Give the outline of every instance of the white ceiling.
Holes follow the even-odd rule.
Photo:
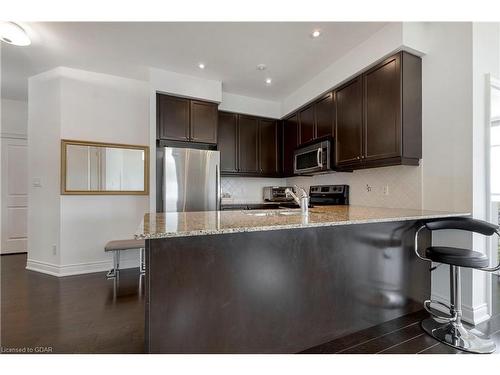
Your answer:
[[[65,23],[48,22],[23,24],[32,39],[32,46],[20,47],[2,44],[2,97],[14,99],[27,99],[27,77],[60,66],[65,66],[147,80],[148,66],[211,79],[223,81],[223,91],[270,100],[281,100],[385,25],[379,22],[363,22],[299,23],[289,22],[257,23],[219,23],[165,22],[159,23],[135,22],[83,22]],[[318,28],[323,34],[314,40],[309,33]],[[261,63],[267,64],[267,70],[263,72],[256,69],[256,65]],[[272,77],[272,85],[265,86],[265,77]],[[200,61],[206,64],[205,71],[197,68]]]

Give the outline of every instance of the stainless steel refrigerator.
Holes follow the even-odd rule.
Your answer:
[[[157,148],[157,212],[212,211],[220,209],[220,155],[219,151],[169,147]]]

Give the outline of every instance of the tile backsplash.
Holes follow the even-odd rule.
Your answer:
[[[238,177],[221,177],[221,187],[223,200],[221,201],[224,203],[259,203],[263,202],[263,187],[268,186],[284,186],[287,180],[283,178],[260,178]]]
[[[337,184],[346,184],[350,186],[350,204],[376,207],[401,208],[422,208],[422,170],[420,166],[393,166],[388,167],[360,170],[349,173],[334,173],[310,177],[274,178],[221,177],[221,185],[223,197],[228,194],[231,198],[223,198],[223,203],[258,203],[263,201],[263,186],[290,186],[296,184],[308,190],[310,185]]]
[[[309,177],[295,177],[286,179],[286,183],[290,185],[296,184],[307,189],[312,185],[335,184],[346,184],[350,186],[350,204],[377,207],[400,208],[413,208],[418,209],[422,207],[422,170],[421,166],[390,166],[392,167],[375,168],[355,171],[351,173],[334,173]]]

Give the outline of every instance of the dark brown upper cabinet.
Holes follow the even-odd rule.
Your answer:
[[[204,143],[217,143],[217,104],[213,103],[176,97],[157,93],[157,139],[177,141],[188,141]]]
[[[364,114],[363,124],[364,138],[364,151],[363,158],[369,161],[397,157],[401,155],[401,92],[400,55],[398,54],[386,60],[380,64],[366,72],[363,76],[363,92]]]
[[[306,143],[316,138],[315,120],[314,113],[314,109],[313,105],[311,105],[299,111],[299,119],[300,139],[299,138],[300,145]]]
[[[338,166],[355,164],[359,162],[363,154],[362,140],[363,130],[363,109],[362,80],[360,76],[338,88],[335,93],[336,115],[336,129],[335,133],[336,137],[335,147],[336,157],[336,165]]]
[[[259,173],[260,171],[259,163],[258,142],[259,120],[255,117],[240,115],[238,123],[238,156],[239,172],[246,173]]]
[[[219,112],[218,125],[218,149],[220,153],[221,172],[238,172],[238,147],[237,143],[238,138],[237,135],[238,115],[233,113]]]
[[[157,94],[157,138],[162,139],[166,139],[180,141],[189,141],[190,133],[189,127],[190,123],[190,103],[189,99],[180,98],[161,94]]]
[[[314,107],[315,116],[316,132],[316,138],[320,138],[334,135],[334,113],[335,109],[334,104],[334,96],[332,92],[330,92],[315,102]]]
[[[336,164],[339,169],[355,169],[394,165],[417,165],[422,155],[421,74],[421,59],[406,52],[400,52],[384,60],[335,91],[336,115]]]
[[[279,159],[278,138],[278,129],[276,120],[260,119],[259,122],[259,153],[260,173],[267,175],[277,175],[279,172],[278,163]]]
[[[217,143],[217,104],[208,102],[190,100],[191,109],[190,114],[191,114],[190,133],[191,140],[195,142],[206,143]]]
[[[282,128],[282,134],[283,142],[282,153],[283,175],[286,177],[293,176],[294,172],[293,163],[293,152],[297,147],[299,143],[298,138],[299,129],[298,128],[298,114],[296,113],[291,116],[287,118],[283,121]]]

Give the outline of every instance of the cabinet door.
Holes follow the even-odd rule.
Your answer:
[[[241,115],[240,114],[238,122],[238,156],[239,172],[246,173],[255,173],[259,172],[258,157],[258,118]]]
[[[353,164],[360,162],[362,154],[362,131],[363,125],[362,120],[362,82],[361,77],[356,77],[355,79],[340,87],[335,93],[336,115],[336,165]]]
[[[298,114],[296,113],[283,121],[283,170],[284,176],[292,176],[294,168],[293,167],[293,151],[297,148],[298,144]]]
[[[218,149],[220,153],[221,172],[237,172],[237,120],[238,114],[219,112],[218,117]]]
[[[299,116],[300,136],[299,143],[302,144],[312,140],[315,138],[315,131],[314,110],[312,104],[299,112]]]
[[[189,140],[189,126],[190,120],[189,116],[190,108],[190,101],[187,99],[174,97],[157,93],[157,135],[158,139],[176,140],[186,141]]]
[[[401,99],[400,56],[399,54],[390,58],[363,74],[364,98],[364,158],[367,160],[376,160],[401,156]]]
[[[316,125],[316,138],[327,136],[334,136],[334,112],[333,93],[329,93],[317,101],[314,105]]]
[[[190,137],[192,141],[206,143],[217,143],[217,105],[213,103],[191,100],[191,130]]]
[[[259,150],[260,172],[264,174],[278,174],[278,154],[277,131],[277,122],[273,120],[261,119],[259,121]]]

